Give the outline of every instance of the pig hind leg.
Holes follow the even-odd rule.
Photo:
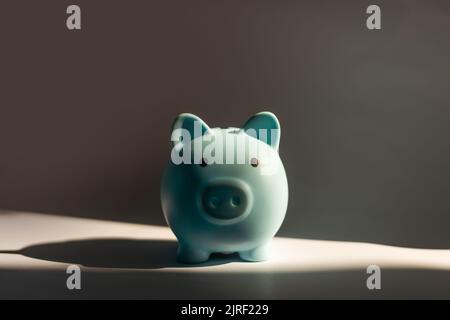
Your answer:
[[[270,245],[268,244],[264,244],[253,249],[239,252],[239,255],[242,260],[255,262],[268,260],[270,253]]]
[[[190,264],[206,262],[210,257],[210,252],[198,249],[192,246],[180,243],[178,249],[178,253],[177,258],[179,262],[184,263],[188,263]]]

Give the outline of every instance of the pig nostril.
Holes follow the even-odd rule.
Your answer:
[[[216,208],[220,206],[220,199],[217,197],[212,197],[209,202],[211,207],[214,208]]]
[[[239,196],[235,196],[231,198],[231,205],[236,207],[240,205],[241,201],[240,197]]]

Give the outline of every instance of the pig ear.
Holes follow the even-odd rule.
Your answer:
[[[256,138],[263,141],[269,145],[276,150],[278,150],[280,141],[280,135],[281,133],[280,128],[280,124],[277,118],[273,113],[269,112],[259,112],[250,118],[245,124],[242,128],[249,134],[253,136],[256,134]]]
[[[172,135],[171,140],[174,145],[180,142],[185,139],[184,134],[188,133],[191,141],[199,136],[200,136],[205,134],[211,130],[207,124],[203,120],[196,116],[192,114],[188,113],[183,113],[178,115],[174,122],[172,126]]]

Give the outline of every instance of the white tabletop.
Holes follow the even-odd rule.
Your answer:
[[[176,241],[169,228],[165,227],[95,220],[33,213],[1,211],[0,216],[0,298],[185,298],[230,299],[365,298],[450,298],[450,250],[435,250],[404,248],[365,243],[311,240],[288,238],[275,238],[273,244],[273,256],[270,261],[254,263],[242,262],[235,256],[218,256],[201,265],[182,265],[175,263]],[[72,292],[66,288],[67,267],[74,264],[79,265],[82,271],[82,290]],[[381,290],[367,290],[367,268],[370,264],[381,267]]]

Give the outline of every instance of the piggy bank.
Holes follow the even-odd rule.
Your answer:
[[[171,158],[164,172],[161,185],[161,200],[165,219],[178,240],[178,261],[185,263],[199,263],[207,261],[212,253],[237,253],[243,261],[263,261],[270,257],[270,242],[282,224],[286,213],[288,201],[288,186],[286,174],[278,152],[280,137],[280,127],[278,119],[271,112],[262,112],[253,116],[240,128],[211,128],[197,116],[185,113],[178,116],[173,123],[171,140],[172,144]]]

